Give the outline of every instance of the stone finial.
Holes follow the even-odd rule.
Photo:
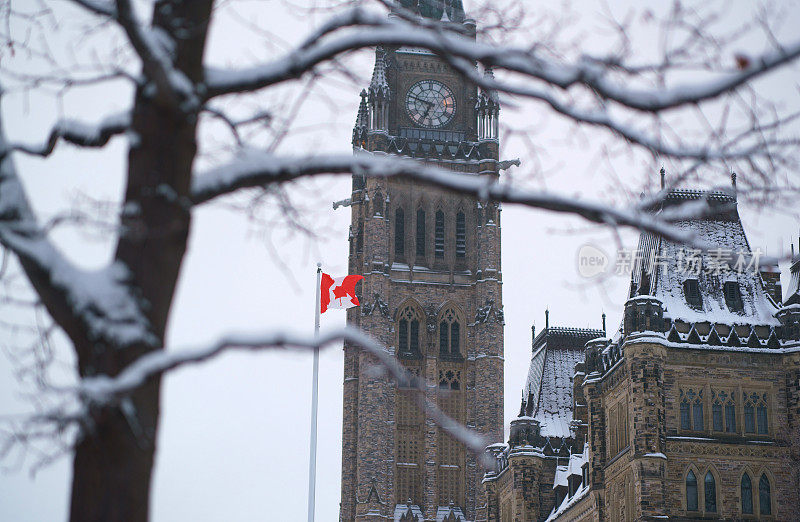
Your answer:
[[[660,186],[662,190],[665,188],[665,168],[662,166],[660,170]]]
[[[546,321],[545,330],[549,329],[549,309],[546,309],[545,313]]]
[[[737,184],[737,175],[735,172],[731,172],[731,182],[733,187],[735,188]]]
[[[606,332],[606,315],[603,311],[602,316],[602,330],[605,336]]]

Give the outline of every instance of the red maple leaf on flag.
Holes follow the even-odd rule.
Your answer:
[[[358,282],[364,278],[360,275],[350,275],[335,279],[328,274],[323,273],[321,279],[320,311],[323,313],[329,308],[347,309],[360,304],[356,294],[355,287]]]

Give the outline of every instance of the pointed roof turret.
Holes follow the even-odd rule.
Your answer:
[[[390,90],[386,75],[386,70],[387,66],[386,61],[386,51],[381,47],[376,47],[376,56],[374,68],[369,90],[369,94],[371,98],[375,96],[387,99],[390,97]]]
[[[462,0],[400,0],[400,4],[406,9],[429,19],[461,23],[465,20],[465,15]]]

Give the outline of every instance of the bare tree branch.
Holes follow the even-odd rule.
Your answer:
[[[591,222],[636,228],[647,231],[680,243],[695,244],[694,235],[690,231],[676,229],[648,212],[615,209],[601,203],[585,202],[551,193],[523,190],[506,184],[494,182],[491,178],[468,176],[425,165],[415,160],[377,155],[364,152],[353,155],[323,155],[304,157],[282,157],[259,151],[248,151],[228,164],[195,175],[192,187],[192,200],[196,205],[243,188],[255,187],[323,174],[362,174],[369,177],[408,178],[476,197],[480,200],[489,200],[516,204],[558,212],[576,214]]]
[[[95,148],[105,146],[113,136],[122,134],[130,129],[130,114],[126,112],[105,118],[101,123],[95,125],[87,124],[73,120],[63,120],[56,123],[51,130],[48,139],[40,145],[8,143],[0,151],[0,160],[11,152],[17,151],[36,156],[46,157],[51,154],[60,139],[78,146]]]

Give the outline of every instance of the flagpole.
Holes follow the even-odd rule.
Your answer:
[[[313,355],[312,400],[310,446],[309,473],[308,502],[308,522],[314,522],[315,512],[315,487],[316,465],[317,433],[318,387],[319,373],[319,347],[315,345]],[[321,305],[321,263],[317,263],[317,275],[315,309],[315,338],[319,338]]]

